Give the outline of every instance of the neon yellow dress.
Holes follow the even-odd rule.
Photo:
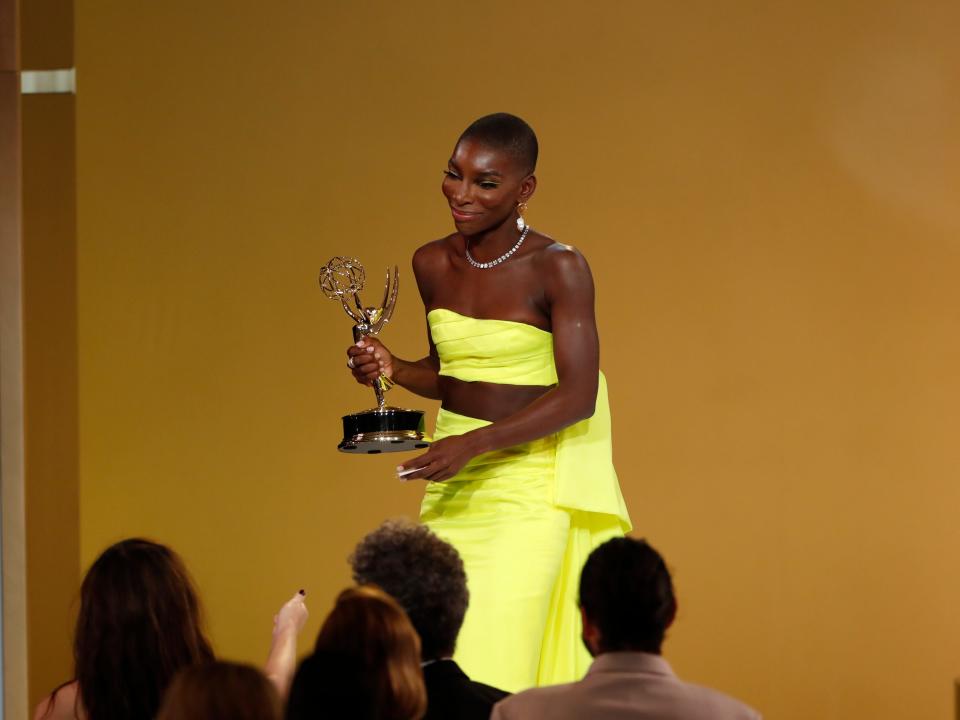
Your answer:
[[[580,640],[580,619],[576,601],[580,569],[593,547],[630,529],[630,522],[612,462],[610,418],[605,377],[601,374],[594,416],[542,439],[474,457],[453,479],[427,485],[421,508],[421,520],[457,548],[465,564],[471,600],[454,658],[473,679],[511,691],[581,679],[591,661]],[[557,383],[552,334],[522,322],[471,318],[443,308],[428,312],[429,329],[440,359],[440,374],[463,380],[518,385],[552,386]],[[490,423],[441,409],[437,417],[434,439],[461,434]]]

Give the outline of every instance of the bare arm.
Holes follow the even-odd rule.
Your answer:
[[[553,388],[521,410],[500,421],[472,432],[479,452],[489,452],[544,437],[591,416],[595,408],[599,371],[599,342],[594,313],[594,286],[588,265],[582,255],[572,249],[554,252],[556,257],[550,258],[549,270],[546,274],[548,298],[551,302],[551,319],[558,384]]]
[[[589,268],[584,258],[572,248],[549,250],[545,260],[544,275],[551,316],[558,384],[521,410],[503,419],[460,436],[454,436],[435,442],[428,452],[403,464],[403,469],[425,468],[407,477],[441,481],[453,476],[471,458],[479,454],[513,446],[549,435],[592,415],[595,408],[599,369],[599,344],[594,312],[594,287]]]
[[[286,602],[275,617],[271,646],[263,672],[276,688],[281,700],[285,701],[296,669],[297,638],[308,616],[308,612],[304,603],[304,594],[301,590],[293,598]]]
[[[431,337],[428,325],[427,336],[429,347],[429,354],[420,360],[412,362],[394,358],[392,378],[396,383],[420,396],[432,399],[440,399],[439,380],[439,372],[440,364],[436,349]]]

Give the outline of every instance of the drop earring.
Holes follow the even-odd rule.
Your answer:
[[[523,232],[527,226],[523,216],[525,211],[526,211],[527,205],[525,202],[520,202],[517,207],[518,217],[516,221],[517,230],[520,232]]]

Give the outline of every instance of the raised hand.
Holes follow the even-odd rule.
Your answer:
[[[291,631],[294,635],[298,635],[302,629],[308,617],[308,611],[305,604],[305,592],[300,590],[289,600],[282,606],[274,618],[274,635],[287,631]]]
[[[301,590],[282,606],[275,616],[270,650],[264,670],[265,675],[276,687],[281,699],[286,699],[296,667],[297,637],[303,628],[309,614],[304,602],[305,592]]]

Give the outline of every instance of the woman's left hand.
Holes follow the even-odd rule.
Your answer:
[[[427,452],[404,463],[398,467],[398,473],[415,469],[416,471],[406,475],[400,475],[403,481],[422,479],[434,482],[441,482],[451,478],[459,472],[479,451],[469,434],[450,436],[433,442]]]
[[[283,605],[274,617],[274,637],[287,631],[296,636],[301,632],[309,614],[305,604],[305,591],[301,590]]]

